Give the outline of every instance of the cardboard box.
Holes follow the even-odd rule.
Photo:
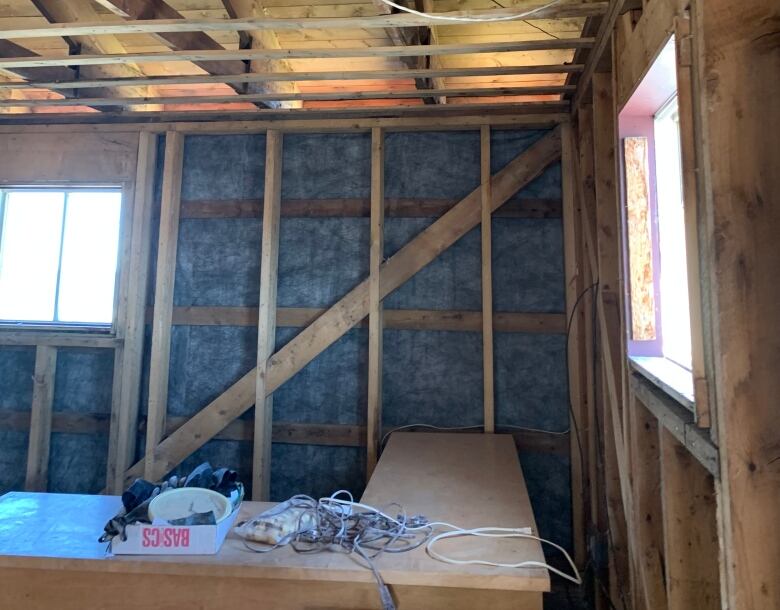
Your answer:
[[[112,553],[118,555],[212,555],[218,552],[237,518],[240,506],[235,509],[227,519],[215,525],[178,526],[163,522],[148,524],[133,524],[126,527],[127,540],[123,541],[118,537],[114,538],[111,544]]]

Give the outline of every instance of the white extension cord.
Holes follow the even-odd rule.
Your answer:
[[[541,6],[520,13],[504,16],[483,17],[455,16],[444,15],[433,13],[427,13],[410,8],[390,0],[380,0],[385,4],[404,12],[436,20],[443,21],[473,23],[484,23],[520,20],[531,18],[536,14],[561,2],[563,0],[553,0]]]
[[[426,546],[426,552],[433,559],[447,563],[459,565],[482,565],[505,568],[543,568],[577,585],[582,585],[582,580],[576,566],[568,552],[560,546],[550,541],[532,534],[530,528],[481,527],[468,529],[444,522],[431,522],[417,526],[409,526],[379,510],[369,505],[353,501],[350,493],[345,490],[340,490],[328,498],[321,498],[320,502],[326,506],[331,505],[340,507],[344,515],[351,515],[353,510],[357,508],[365,511],[377,513],[389,521],[393,522],[409,531],[417,531],[428,528],[441,527],[448,527],[451,531],[439,533],[431,537]],[[544,562],[530,561],[525,561],[513,564],[497,562],[484,559],[469,559],[463,560],[450,558],[438,552],[432,547],[443,539],[470,536],[493,538],[518,538],[534,540],[551,546],[563,554],[572,570],[572,574],[568,574],[557,569]],[[342,500],[337,498],[341,495],[347,495],[351,500]]]

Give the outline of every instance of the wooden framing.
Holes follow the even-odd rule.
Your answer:
[[[23,39],[58,36],[136,34],[147,33],[158,34],[180,32],[252,31],[266,29],[277,31],[286,30],[371,28],[416,27],[439,24],[436,19],[404,13],[393,13],[385,15],[341,18],[336,17],[320,18],[315,17],[286,19],[276,18],[210,19],[168,19],[130,20],[122,22],[106,22],[53,24],[30,28],[16,27],[0,27],[0,39]],[[534,18],[549,18],[581,17],[602,14],[607,6],[606,2],[567,2],[534,12]],[[517,15],[517,9],[495,9],[478,11],[456,11],[440,13],[439,16],[452,17],[470,16],[484,18]],[[537,6],[528,9],[537,8],[549,3],[536,0]]]
[[[48,470],[55,377],[57,358],[57,348],[49,346],[38,346],[36,349],[35,370],[33,378],[33,393],[30,420],[25,489],[29,491],[46,491],[48,483]]]
[[[162,194],[155,288],[155,312],[152,323],[151,357],[148,406],[148,421],[146,438],[147,464],[145,475],[147,479],[154,480],[154,457],[150,450],[161,441],[164,431],[167,408],[169,365],[175,273],[178,237],[181,186],[183,162],[184,137],[180,133],[168,132],[166,142],[163,175]]]
[[[264,196],[259,307],[258,316],[258,334],[257,365],[255,371],[255,404],[252,496],[254,500],[267,501],[270,496],[271,470],[271,444],[273,409],[273,398],[267,384],[269,360],[275,349],[276,325],[276,308],[281,188],[283,135],[277,131],[269,131],[266,137],[266,154]]]
[[[491,141],[489,127],[483,126],[480,131],[481,167],[481,272],[482,296],[483,375],[483,414],[484,429],[487,434],[495,431],[495,405],[493,335],[492,261],[492,229],[491,157],[490,153]]]
[[[106,479],[107,489],[115,493],[123,492],[121,475],[131,464],[135,454],[136,436],[133,430],[138,417],[142,371],[145,314],[151,242],[152,201],[157,154],[157,136],[149,133],[140,134],[137,167],[132,208],[129,256],[120,262],[122,269],[122,284],[127,286],[125,301],[119,308],[122,312],[118,334],[122,336],[121,350],[115,350],[115,370],[113,384],[112,413]]]
[[[367,414],[367,458],[366,475],[368,480],[372,474],[377,462],[382,429],[382,373],[383,351],[383,312],[381,282],[381,266],[384,260],[384,134],[381,128],[374,128],[372,132],[371,147],[371,204],[370,227],[369,304],[368,387]]]
[[[269,359],[266,381],[266,394],[271,393],[368,314],[368,290],[369,280],[365,280],[319,317]],[[152,448],[154,468],[148,475],[154,478],[161,476],[214,436],[230,422],[247,410],[255,401],[255,372],[254,368],[159,444]],[[380,274],[381,296],[387,295],[420,270],[454,242],[479,223],[481,215],[481,187],[474,191],[382,265]],[[531,146],[492,178],[492,210],[497,209],[513,194],[538,175],[560,155],[560,132],[556,129]],[[125,473],[126,481],[131,480],[140,472],[146,472],[145,460],[141,460]]]

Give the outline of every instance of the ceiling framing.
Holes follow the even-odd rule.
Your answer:
[[[425,105],[470,110],[493,108],[508,112],[565,111],[570,99],[578,99],[578,82],[587,87],[602,42],[586,24],[601,19],[608,21],[621,2],[594,0],[501,0],[407,0],[404,4],[423,13],[454,18],[521,18],[483,23],[440,20],[392,9],[380,0],[325,0],[317,3],[298,0],[7,0],[0,4],[0,111],[7,120],[32,113],[99,115],[147,116],[155,112],[205,114],[294,110],[298,112],[359,109],[394,112]]]

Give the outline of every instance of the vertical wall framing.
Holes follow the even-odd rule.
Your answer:
[[[123,338],[122,347],[115,350],[115,356],[106,486],[108,493],[121,493],[123,489],[123,474],[135,457],[136,435],[141,383],[146,299],[148,281],[151,233],[152,205],[157,154],[157,134],[142,132],[139,140],[136,177],[133,192],[129,250],[127,256],[120,262],[122,285],[127,287],[123,294],[120,290],[120,301],[117,308],[120,313],[117,318],[117,335]]]
[[[48,482],[48,468],[50,444],[56,363],[57,363],[57,347],[40,345],[36,347],[35,369],[33,380],[33,391],[25,485],[25,489],[29,491],[46,491]]]
[[[266,154],[260,276],[257,364],[255,379],[255,405],[252,492],[253,499],[267,501],[270,497],[273,398],[268,386],[267,379],[269,360],[274,353],[276,328],[277,280],[278,265],[283,134],[276,130],[268,130],[266,138]]]
[[[495,429],[494,353],[493,330],[492,258],[492,201],[490,133],[490,126],[482,126],[480,131],[481,167],[481,270],[482,292],[482,326],[483,348],[483,390],[484,432],[493,433]]]
[[[573,145],[571,124],[563,124],[562,129],[561,158],[562,180],[566,311],[568,323],[567,327],[566,348],[569,383],[570,424],[571,432],[570,441],[573,535],[575,559],[579,566],[584,566],[586,558],[585,525],[586,521],[587,467],[585,462],[588,450],[585,424],[587,419],[586,390],[583,374],[585,370],[584,353],[584,309],[580,306],[587,290],[579,260],[582,249],[581,222],[575,192],[573,164]]]
[[[380,128],[373,128],[371,150],[371,189],[370,246],[369,309],[368,391],[367,432],[367,462],[366,477],[370,477],[377,463],[381,433],[382,409],[383,316],[382,295],[380,280],[381,276],[381,267],[384,257],[384,131]]]
[[[154,479],[154,451],[164,435],[167,407],[169,368],[175,271],[178,242],[181,185],[183,164],[184,135],[178,132],[167,132],[166,140],[157,260],[152,330],[149,393],[146,439],[146,451],[145,474],[148,479]]]

